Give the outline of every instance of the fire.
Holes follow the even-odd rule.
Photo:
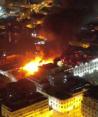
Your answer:
[[[50,63],[53,63],[53,59],[44,60],[42,57],[36,57],[36,58],[32,60],[23,66],[22,69],[24,71],[28,74],[26,75],[33,75],[38,71],[40,66]]]

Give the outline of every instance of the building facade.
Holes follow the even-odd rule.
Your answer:
[[[4,117],[44,117],[45,115],[46,114],[47,114],[49,110],[48,105],[48,101],[46,98],[45,100],[38,102],[35,103],[27,106],[23,108],[18,109],[14,111],[10,110],[12,109],[7,106],[5,105],[2,105],[1,109],[2,115]]]
[[[61,100],[63,99],[58,99],[54,97],[51,97],[50,95],[49,100],[49,107],[53,109],[53,110],[64,114],[61,116],[65,115],[63,116],[70,117],[82,117],[81,110],[81,103],[83,99],[83,95],[84,94],[80,93],[76,95],[74,95],[74,96],[67,99]]]
[[[94,72],[95,70],[98,71],[98,59],[95,59],[89,62],[84,64],[80,64],[80,66],[75,66],[75,69],[74,67],[73,72],[74,76],[78,76],[82,77],[86,74],[90,74]]]
[[[81,106],[82,110],[83,117],[98,117],[98,100],[95,99],[90,97],[91,96],[84,96],[82,104],[82,108]]]

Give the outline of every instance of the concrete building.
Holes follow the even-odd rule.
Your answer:
[[[81,103],[83,99],[83,95],[84,94],[80,93],[78,94],[77,94],[69,98],[65,99],[58,99],[54,97],[51,97],[50,95],[49,100],[49,104],[50,108],[51,108],[56,111],[62,113],[62,115],[65,115],[67,117],[82,117],[81,110]]]
[[[82,108],[81,106],[82,110],[83,111],[81,111],[83,115],[83,117],[98,117],[98,93],[97,95],[98,86],[96,86],[92,88],[84,95],[82,103]]]
[[[47,99],[40,94],[38,93],[34,94],[36,97],[33,98],[32,96],[32,99],[28,99],[27,101],[18,100],[13,102],[9,102],[2,104],[1,108],[1,112],[3,117],[45,117],[49,111],[48,104],[48,99]]]
[[[1,113],[3,117],[43,117],[47,114],[49,114],[48,101],[48,99],[44,97],[44,96],[37,92],[36,93],[36,88],[34,84],[35,83],[33,83],[27,79],[23,79],[21,80],[20,80],[16,82],[8,84],[5,88],[4,87],[2,91],[3,93],[2,92],[3,101],[1,107]]]
[[[66,75],[66,78],[61,73],[58,73],[58,76],[63,76],[59,78],[63,79],[65,79],[63,80],[67,82],[61,82],[61,85],[56,82],[55,81],[56,79],[58,82],[57,76],[53,75],[53,77],[52,76],[49,78],[54,78],[52,82],[53,82],[54,80],[55,84],[53,86],[50,82],[50,87],[47,89],[42,90],[41,92],[43,92],[48,95],[49,104],[49,108],[56,112],[60,114],[61,117],[82,117],[81,109],[81,105],[83,100],[83,95],[85,91],[86,90],[84,90],[87,83],[83,80],[77,77],[72,76],[68,77]]]
[[[8,100],[2,104],[1,108],[1,112],[3,117],[55,117],[79,117],[98,117],[96,116],[90,116],[85,113],[85,112],[90,110],[91,107],[91,113],[93,109],[92,106],[93,105],[87,107],[87,106],[86,102],[87,104],[86,97],[88,101],[90,96],[88,95],[89,96],[84,95],[84,91],[85,92],[89,89],[86,89],[86,86],[90,85],[85,80],[78,77],[77,76],[67,75],[66,74],[62,72],[58,72],[47,76],[48,78],[46,79],[42,78],[40,82],[36,80],[36,83],[34,79],[34,82],[37,86],[38,84],[37,90],[39,93],[35,91],[36,87],[35,89],[32,82],[33,78],[32,80],[23,80],[18,81],[16,85],[15,84],[10,86],[11,87],[7,87],[7,89],[12,89],[6,91],[11,93],[9,95],[8,93],[9,100],[7,97]],[[19,94],[20,94],[25,97],[18,97],[17,98],[16,93]],[[98,109],[94,109],[93,113],[97,113],[97,110],[96,112],[94,111]],[[48,97],[46,98],[43,96],[44,95]],[[40,93],[44,94],[43,95],[41,95]],[[87,108],[89,109],[87,111],[86,107]],[[14,89],[15,91],[12,90]],[[51,114],[52,111],[52,116]],[[48,89],[47,87],[48,85]]]
[[[98,58],[95,59],[89,62],[84,64],[80,64],[80,66],[76,66],[73,70],[73,72],[74,76],[78,76],[82,77],[86,74],[90,74],[94,72],[96,70],[98,70]]]

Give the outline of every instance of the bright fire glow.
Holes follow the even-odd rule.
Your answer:
[[[50,63],[53,63],[53,60],[52,59],[44,60],[42,60],[44,59],[40,57],[36,57],[36,58],[32,60],[23,66],[22,69],[24,71],[26,71],[27,75],[32,75],[38,71],[40,66]]]

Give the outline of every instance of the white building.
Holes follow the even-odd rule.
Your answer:
[[[81,103],[83,99],[83,95],[84,94],[80,93],[78,94],[66,99],[59,99],[55,97],[50,96],[49,99],[49,107],[53,109],[53,110],[62,114],[67,117],[82,117],[81,110]]]
[[[95,59],[89,62],[84,64],[80,64],[80,66],[75,66],[75,69],[74,67],[73,72],[74,76],[78,76],[82,77],[86,74],[90,74],[94,72],[96,70],[97,72],[98,68],[98,58]]]

